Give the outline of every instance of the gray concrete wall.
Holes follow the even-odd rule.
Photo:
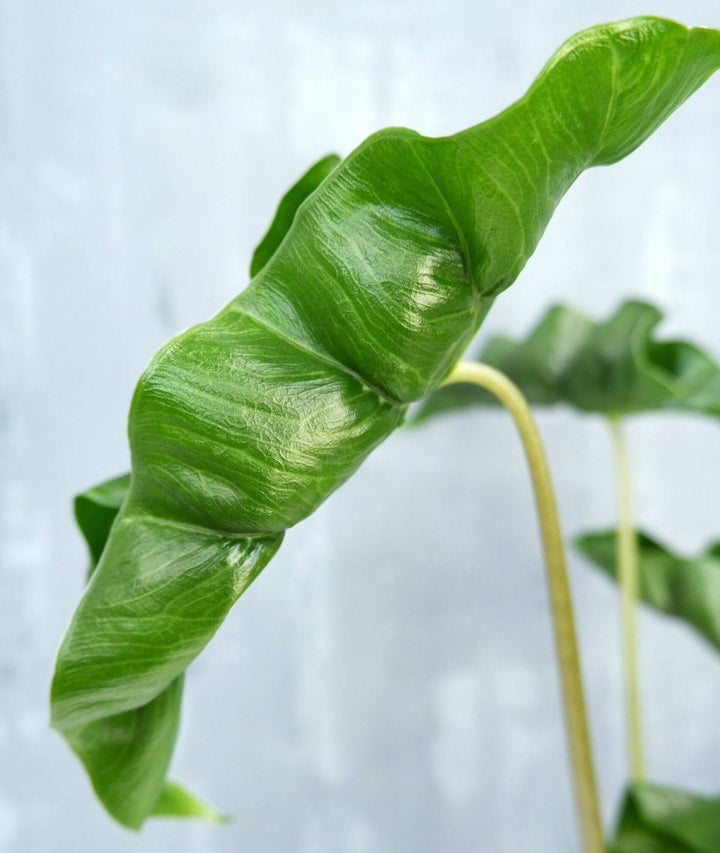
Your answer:
[[[116,827],[95,803],[78,762],[47,726],[46,698],[55,649],[81,591],[86,557],[69,512],[72,494],[127,467],[125,417],[134,381],[156,347],[172,334],[214,313],[246,284],[248,259],[282,192],[312,160],[333,149],[345,153],[382,125],[408,125],[430,135],[450,133],[486,118],[520,95],[557,44],[585,25],[648,11],[646,2],[411,3],[239,2],[0,0],[0,852],[173,851],[180,853],[369,853],[459,851],[573,853],[577,850],[538,542],[522,455],[506,416],[471,414],[393,436],[316,515],[289,533],[283,550],[242,600],[188,676],[183,726],[172,773],[237,819],[228,829],[157,820],[136,837]],[[588,173],[570,191],[520,281],[497,303],[485,330],[523,333],[550,301],[565,300],[601,317],[628,294],[654,299],[670,314],[665,332],[692,336],[717,356],[720,309],[720,77],[696,95],[637,153],[617,166]],[[642,686],[651,776],[711,792],[720,789],[720,666],[716,656],[681,628],[644,613],[641,619]],[[638,418],[630,428],[638,519],[669,542],[692,551],[720,533],[720,442],[716,423],[671,416]],[[615,591],[573,557],[571,563],[605,816],[612,815],[625,775]],[[615,511],[608,431],[596,420],[555,411],[541,416],[566,532],[611,523]],[[720,26],[720,8],[714,0],[656,0],[651,11],[695,24]]]

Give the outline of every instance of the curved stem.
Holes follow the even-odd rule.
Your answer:
[[[516,386],[500,372],[488,366],[476,363],[460,362],[443,384],[466,382],[486,388],[499,400],[512,416],[522,441],[531,476],[540,527],[561,681],[562,696],[581,834],[585,853],[601,853],[605,851],[588,729],[570,593],[564,557],[563,545],[549,472],[541,440],[528,404]]]
[[[609,418],[616,458],[618,497],[618,533],[616,541],[616,562],[621,594],[622,628],[628,757],[630,772],[634,782],[642,781],[644,774],[638,671],[636,614],[638,597],[638,570],[637,541],[633,521],[627,445],[620,420],[617,416]]]

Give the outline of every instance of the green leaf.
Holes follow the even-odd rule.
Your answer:
[[[85,766],[98,797],[117,820],[130,828],[139,828],[147,814],[147,805],[163,782],[177,736],[184,679],[181,675],[147,705],[67,730],[65,737]],[[75,518],[88,546],[91,560],[88,575],[92,576],[107,541],[111,527],[129,491],[131,478],[129,473],[102,483],[78,495],[74,502]],[[283,197],[268,231],[254,253],[251,266],[251,276],[265,265],[285,236],[301,203],[310,195],[341,160],[332,153],[314,164]],[[151,816],[195,817],[217,822],[226,820],[220,813],[175,783],[165,782]]]
[[[268,262],[288,232],[294,220],[300,206],[333,170],[340,162],[340,158],[335,154],[329,154],[310,167],[282,198],[279,204],[273,220],[268,230],[255,250],[252,257],[250,268],[250,276],[254,278]]]
[[[632,786],[627,792],[616,832],[613,853],[720,853],[720,798],[710,799],[674,789],[645,783]]]
[[[119,822],[133,829],[139,828],[147,815],[148,803],[161,792],[150,814],[195,817],[217,822],[222,819],[218,812],[175,783],[164,780],[177,736],[184,676],[180,675],[164,690],[148,703],[120,714],[102,718],[66,731],[64,736],[85,767],[98,798]],[[130,489],[130,474],[103,483],[77,496],[74,503],[76,519],[89,548],[92,560],[90,576],[104,549],[113,523]]]
[[[104,482],[76,496],[74,500],[74,510],[76,521],[88,546],[91,561],[87,577],[92,575],[107,541],[113,523],[130,489],[130,474],[125,474]]]
[[[522,98],[495,118],[452,136],[432,140],[406,129],[389,129],[373,135],[336,167],[302,203],[281,243],[247,288],[214,318],[179,335],[158,351],[141,377],[131,404],[128,429],[133,469],[130,491],[113,526],[105,549],[59,649],[51,693],[51,722],[62,734],[148,704],[178,678],[215,633],[227,612],[279,547],[284,530],[306,517],[354,472],[366,456],[403,421],[408,403],[424,396],[448,375],[498,294],[515,280],[535,247],[559,200],[586,167],[612,162],[633,150],[720,65],[720,31],[696,30],[655,18],[638,18],[581,32],[562,47]],[[142,797],[148,815],[160,796],[160,785],[153,778]]]
[[[110,814],[120,823],[131,829],[139,829],[148,813],[154,813],[155,804],[162,798],[166,783],[165,778],[177,735],[184,677],[180,675],[156,696],[146,703],[130,710],[92,721],[63,731],[64,736],[85,767],[96,794]]]
[[[197,818],[214,823],[227,823],[231,820],[206,803],[198,799],[177,783],[168,780],[165,785],[160,797],[152,811],[152,816],[187,817]]]
[[[624,415],[655,410],[678,410],[720,416],[720,367],[698,347],[686,341],[657,341],[653,334],[663,315],[654,305],[639,301],[626,301],[608,320],[595,323],[570,307],[559,305],[552,307],[525,339],[518,341],[498,336],[489,341],[477,360],[498,368],[517,384],[532,405],[566,404],[586,412]],[[476,405],[497,405],[495,398],[477,387],[462,384],[445,387],[432,394],[419,410],[413,422],[418,423],[435,415]]]
[[[676,554],[641,531],[637,536],[639,593],[642,600],[658,611],[685,622],[715,647],[720,650],[720,543],[716,543],[697,557],[687,557]],[[616,553],[616,532],[611,530],[583,534],[576,538],[573,544],[589,560],[611,578],[617,580]]]

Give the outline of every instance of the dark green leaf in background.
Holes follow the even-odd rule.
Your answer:
[[[593,322],[572,308],[562,305],[552,307],[525,339],[517,341],[499,336],[490,339],[478,357],[478,361],[494,366],[515,382],[532,405],[566,404],[582,411],[613,415],[624,415],[656,410],[690,411],[720,417],[720,367],[698,347],[686,341],[658,341],[653,334],[663,315],[656,307],[644,301],[625,301],[607,321]],[[496,398],[481,389],[468,385],[452,385],[434,392],[421,406],[415,418],[417,423],[438,414],[477,405],[497,405]]]
[[[291,227],[300,206],[313,191],[318,187],[340,162],[340,157],[334,154],[329,154],[310,167],[292,187],[288,190],[279,203],[276,213],[268,230],[255,250],[253,254],[250,266],[250,276],[255,277],[271,258]]]
[[[720,31],[693,29],[657,18],[639,18],[589,29],[571,38],[551,59],[525,95],[495,118],[452,136],[432,140],[407,129],[389,129],[373,135],[327,175],[296,211],[288,232],[247,288],[214,318],[175,337],[156,354],[138,382],[130,410],[129,433],[133,471],[130,491],[110,531],[108,542],[59,650],[51,695],[52,724],[81,752],[77,733],[148,705],[169,688],[212,637],[230,608],[278,549],[284,530],[306,517],[355,471],[367,455],[403,421],[408,403],[422,398],[449,374],[495,299],[521,272],[564,193],[587,167],[615,162],[632,151],[720,66]],[[160,750],[133,806],[131,826],[152,812],[162,795],[166,750]]]
[[[74,503],[74,510],[76,521],[86,541],[90,554],[90,566],[87,577],[91,576],[106,544],[113,523],[130,489],[130,474],[125,474],[104,482],[76,496]]]
[[[629,788],[624,801],[612,849],[613,853],[720,853],[720,798],[710,799],[674,789],[643,783]]]
[[[720,543],[715,543],[698,557],[687,557],[675,554],[643,532],[637,535],[638,551],[639,593],[642,600],[658,611],[683,621],[720,650]],[[616,553],[616,534],[614,530],[585,533],[574,540],[575,547],[595,566],[617,581]]]

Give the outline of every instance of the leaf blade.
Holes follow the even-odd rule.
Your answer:
[[[720,651],[720,564],[719,543],[710,546],[696,558],[679,555],[640,530],[637,537],[638,547],[638,581],[641,600],[659,612],[682,621]],[[613,529],[582,534],[573,540],[574,547],[595,567],[601,569],[609,578],[617,580],[615,549],[617,536]]]
[[[638,300],[627,300],[605,321],[593,322],[574,309],[563,305],[552,306],[525,339],[515,340],[498,337],[489,340],[477,359],[502,371],[516,383],[532,405],[567,405],[584,412],[607,415],[629,415],[652,411],[684,411],[715,417],[720,416],[720,366],[698,347],[687,341],[663,341],[654,337],[663,314],[652,304]],[[478,405],[497,405],[493,397],[468,387],[452,386],[435,391],[415,415],[413,423],[419,423],[435,415]]]
[[[104,549],[113,523],[129,492],[131,475],[126,473],[97,485],[76,496],[73,503],[75,519],[88,547],[90,558],[88,577],[91,576]]]
[[[152,811],[152,816],[161,817],[173,817],[196,818],[212,823],[223,824],[231,822],[231,818],[219,812],[213,807],[189,793],[186,789],[175,782],[168,780],[165,785],[161,794]]]
[[[182,674],[150,701],[118,714],[110,715],[62,731],[63,736],[84,765],[96,794],[110,814],[120,823],[130,829],[138,830],[147,816],[149,806],[158,801],[165,786],[165,779],[177,736],[183,681]]]
[[[720,798],[708,798],[675,789],[647,783],[630,786],[626,794],[619,819],[613,849],[614,853],[720,853]]]

